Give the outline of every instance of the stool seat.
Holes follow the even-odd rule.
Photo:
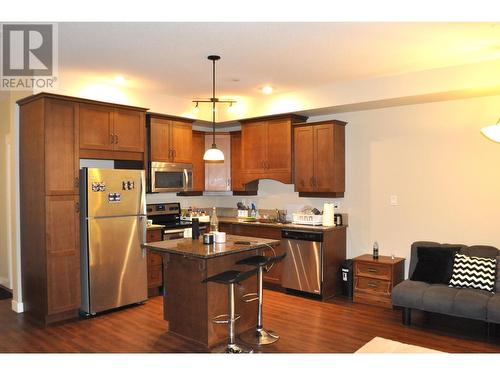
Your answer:
[[[229,270],[209,277],[203,280],[202,283],[213,282],[223,284],[231,284],[238,283],[244,280],[257,273],[259,269],[255,269],[248,271],[244,272],[235,270]]]
[[[276,263],[282,260],[286,255],[286,253],[283,253],[283,254],[275,256],[267,256],[257,255],[248,257],[240,260],[236,262],[236,264],[241,265],[248,265],[260,267],[262,266],[266,266],[272,263]]]
[[[241,265],[262,266],[266,266],[269,262],[269,257],[264,256],[260,255],[257,255],[249,257],[240,260],[236,262],[236,264]]]
[[[215,353],[221,350],[226,353],[250,353],[254,350],[242,344],[236,343],[235,338],[235,322],[241,317],[235,313],[235,285],[242,281],[259,272],[259,267],[251,270],[247,271],[228,270],[214,275],[202,280],[202,283],[212,282],[227,285],[228,287],[228,314],[219,315],[213,318],[213,322],[217,324],[228,324],[228,341],[226,345],[214,349]]]

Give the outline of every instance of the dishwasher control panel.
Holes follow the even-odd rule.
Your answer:
[[[308,241],[321,242],[323,242],[323,233],[321,232],[304,231],[290,230],[282,230],[282,238],[286,238],[291,239]]]

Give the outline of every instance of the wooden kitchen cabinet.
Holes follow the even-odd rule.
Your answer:
[[[205,188],[205,162],[203,158],[205,150],[205,133],[198,131],[193,131],[192,136],[192,162],[193,184],[193,192],[203,192]]]
[[[231,141],[229,133],[217,133],[215,136],[216,145],[224,154],[224,162],[205,162],[205,191],[214,192],[222,192],[231,191]],[[212,133],[205,133],[205,146],[204,151],[212,147],[213,141]]]
[[[345,190],[345,127],[346,123],[334,120],[321,122],[300,124],[294,127],[294,169],[295,191],[299,192],[299,196],[336,197],[343,197]]]
[[[151,155],[150,160],[154,162],[188,163],[192,163],[193,159],[193,143],[192,120],[186,119],[174,118],[157,114],[148,114],[148,118],[150,137],[150,147]]]
[[[150,297],[159,295],[162,288],[163,282],[163,264],[161,255],[147,250],[147,273],[148,295]],[[163,228],[148,228],[146,236],[146,242],[154,242],[161,241],[163,236],[162,234]]]
[[[231,146],[231,187],[234,195],[257,195],[258,185],[258,180],[252,182],[247,184],[243,184],[241,176],[241,131],[235,132],[230,132]]]
[[[45,102],[45,125],[44,129],[45,147],[45,195],[75,194],[79,194],[79,170],[77,121],[78,105],[73,102],[55,99],[47,99]],[[39,136],[35,134],[32,136]]]
[[[292,183],[292,125],[298,122],[305,121],[305,117],[294,115],[288,115],[279,117],[273,116],[251,120],[241,121],[241,179],[243,184],[260,179],[273,179],[288,184]]]
[[[89,150],[144,153],[145,121],[145,109],[130,109],[98,104],[81,103],[79,107],[80,149]],[[99,157],[107,154],[95,154]]]
[[[78,310],[80,306],[80,264],[78,172],[79,168],[78,123],[78,103],[54,94],[38,94],[18,101],[20,108],[20,187],[21,249],[21,272],[25,313],[34,320],[42,324],[46,324],[78,316]]]
[[[48,316],[78,309],[81,301],[80,292],[80,263],[79,218],[79,195],[54,195],[46,197],[46,229],[48,234],[46,238],[47,278],[47,308]]]

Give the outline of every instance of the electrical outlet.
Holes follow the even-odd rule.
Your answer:
[[[390,198],[390,205],[394,206],[398,206],[399,204],[398,200],[398,196],[396,195],[391,195]]]

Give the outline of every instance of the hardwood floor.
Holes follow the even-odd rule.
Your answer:
[[[485,323],[460,320],[450,324],[450,319],[432,315],[430,321],[422,314],[414,314],[414,325],[406,327],[401,324],[401,313],[390,309],[353,303],[342,299],[331,300],[327,303],[267,290],[264,297],[264,326],[279,333],[281,337],[277,343],[263,348],[262,352],[309,353],[351,353],[376,336],[448,352],[500,352],[500,339],[486,339]],[[108,353],[127,352],[161,352],[165,353],[204,352],[199,346],[168,333],[168,324],[163,320],[162,297],[153,297],[144,304],[118,310],[92,318],[81,319],[45,327],[34,326],[23,314],[17,314],[10,310],[10,300],[0,300],[0,352],[18,353],[35,352],[104,352]]]

